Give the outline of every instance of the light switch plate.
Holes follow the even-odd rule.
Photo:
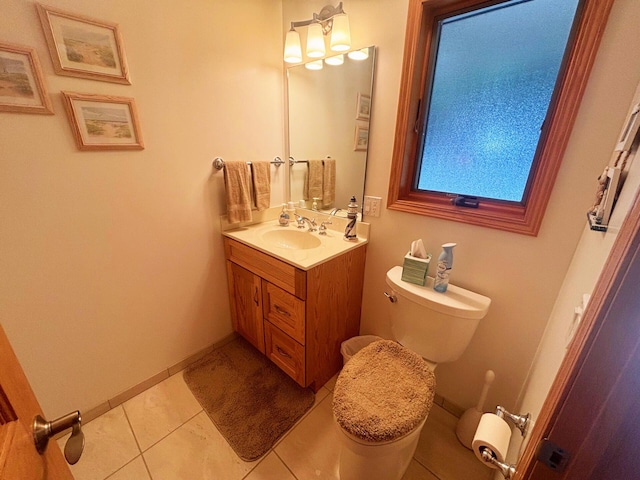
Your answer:
[[[368,216],[379,217],[381,209],[381,202],[382,198],[373,196],[365,196],[364,201],[363,214]]]

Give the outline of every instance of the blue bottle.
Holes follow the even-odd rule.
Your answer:
[[[443,250],[438,258],[436,275],[434,281],[434,290],[442,293],[446,292],[449,282],[449,278],[453,263],[453,255],[452,251],[456,244],[457,243],[447,243],[442,245]]]

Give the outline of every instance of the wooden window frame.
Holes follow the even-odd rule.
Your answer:
[[[575,38],[572,50],[565,60],[564,75],[552,101],[553,112],[548,116],[548,124],[543,131],[533,173],[525,191],[526,202],[520,203],[491,200],[481,201],[479,208],[467,208],[453,205],[450,196],[442,193],[419,191],[413,187],[419,139],[414,129],[428,69],[434,19],[449,12],[498,3],[494,1],[470,0],[409,0],[409,5],[398,109],[387,205],[389,209],[450,220],[534,236],[538,233],[564,154],[606,24],[614,0],[585,0],[577,27],[574,32]]]

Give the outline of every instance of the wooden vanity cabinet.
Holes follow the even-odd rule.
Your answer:
[[[230,297],[234,299],[231,304],[233,324],[233,328],[262,353],[265,354],[265,349],[263,323],[261,303],[262,303],[262,294],[261,279],[249,271],[229,261],[227,264],[228,269],[229,289]]]
[[[315,392],[342,368],[341,342],[359,334],[360,316],[366,249],[366,245],[359,246],[306,271],[266,254],[225,236],[224,240],[233,328],[269,358],[301,386],[310,386]]]

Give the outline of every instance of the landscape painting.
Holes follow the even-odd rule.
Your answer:
[[[79,149],[84,150],[127,150],[144,148],[139,130],[135,103],[132,98],[124,97],[105,96],[70,92],[62,92],[73,133]]]
[[[50,7],[37,4],[37,9],[54,65],[57,74],[126,84],[130,83],[121,37],[117,25],[76,14],[66,12]]]
[[[87,66],[95,66],[114,69],[117,68],[116,60],[116,54],[110,41],[110,37],[104,34],[68,25],[62,25],[61,29],[63,42],[65,47],[64,52],[68,61]]]
[[[81,109],[87,134],[91,138],[103,141],[109,141],[113,139],[124,139],[129,141],[134,137],[130,127],[130,120],[128,115],[128,111],[124,108],[113,108],[84,106]]]
[[[28,47],[4,43],[0,43],[0,111],[53,114],[50,101],[42,80],[42,75],[35,51]]]

